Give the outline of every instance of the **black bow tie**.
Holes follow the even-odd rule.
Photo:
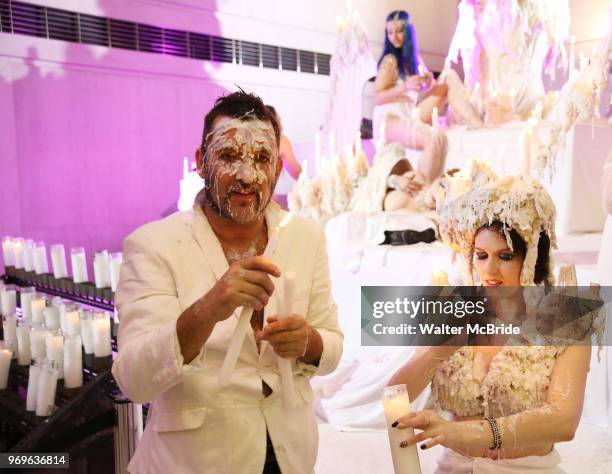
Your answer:
[[[433,243],[436,239],[435,229],[429,228],[423,231],[418,231],[407,229],[408,230],[384,231],[385,239],[380,245],[391,245],[395,246],[400,245],[412,245],[420,242],[427,243]]]

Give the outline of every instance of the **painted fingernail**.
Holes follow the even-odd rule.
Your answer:
[[[421,450],[423,450],[427,449],[427,445],[425,444],[421,444],[420,447]]]
[[[399,446],[402,448],[404,448],[408,446],[408,445],[407,441],[402,441]]]
[[[394,428],[398,426],[399,422],[400,421],[396,421],[394,422],[393,422],[391,426]]]

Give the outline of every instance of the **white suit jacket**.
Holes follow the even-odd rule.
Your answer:
[[[129,467],[131,473],[188,473],[262,474],[268,429],[282,473],[312,473],[318,446],[317,425],[312,405],[313,395],[309,382],[311,376],[328,374],[335,369],[341,357],[343,337],[338,325],[336,305],[332,299],[324,234],[317,224],[296,216],[281,231],[274,260],[282,271],[293,270],[296,274],[296,289],[293,309],[322,335],[323,351],[318,367],[295,362],[293,368],[297,406],[290,410],[284,408],[280,391],[281,384],[273,348],[264,340],[259,353],[251,330],[245,340],[230,384],[222,389],[218,384],[219,371],[240,313],[240,307],[228,319],[217,324],[198,356],[189,364],[183,364],[176,331],[176,321],[181,313],[209,290],[229,267],[220,244],[201,209],[197,207],[142,226],[124,240],[124,256],[116,298],[119,315],[119,353],[112,370],[118,384],[126,396],[138,403],[152,402],[143,436]],[[286,214],[275,203],[271,203],[265,213],[268,228],[271,232]],[[266,317],[275,313],[276,291],[265,311]],[[262,379],[274,392],[267,399],[262,393]]]

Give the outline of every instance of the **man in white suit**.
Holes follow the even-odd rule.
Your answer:
[[[279,125],[258,97],[241,91],[219,98],[205,119],[201,148],[196,151],[197,167],[206,184],[190,211],[176,213],[164,219],[144,225],[126,238],[116,300],[120,317],[119,352],[112,371],[124,394],[137,403],[151,402],[144,434],[128,469],[133,473],[313,473],[318,445],[317,425],[312,405],[313,395],[309,382],[311,376],[328,374],[336,368],[342,354],[342,337],[331,292],[324,235],[315,223],[294,216],[281,231],[273,261],[261,256],[272,232],[286,214],[270,199],[283,164],[278,157]],[[219,386],[219,373],[243,305],[255,309],[229,385]],[[275,280],[288,270],[296,273],[292,316],[276,319],[277,296]],[[277,355],[291,360],[296,400],[292,408],[284,407]]]

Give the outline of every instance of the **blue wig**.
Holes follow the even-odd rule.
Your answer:
[[[409,22],[410,16],[406,11],[398,10],[390,13],[387,17],[386,22],[397,20],[404,22],[404,41],[401,48],[394,47],[389,40],[385,28],[384,50],[378,62],[378,68],[386,54],[392,54],[396,57],[399,69],[399,74],[402,79],[406,79],[407,74],[412,75],[417,74],[419,61],[418,60],[416,32],[413,25]]]

